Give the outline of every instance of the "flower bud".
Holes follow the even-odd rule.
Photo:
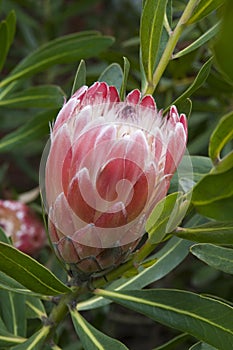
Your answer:
[[[144,233],[145,223],[155,204],[165,196],[170,184],[170,180],[178,165],[185,151],[187,138],[187,124],[185,115],[179,115],[175,106],[171,107],[167,117],[163,117],[161,111],[157,111],[156,105],[152,96],[148,95],[141,98],[140,90],[134,90],[121,102],[116,88],[103,82],[97,82],[90,87],[84,86],[79,89],[62,108],[58,115],[51,132],[50,147],[47,159],[43,157],[41,165],[41,184],[45,205],[48,212],[50,235],[58,256],[65,262],[81,273],[88,274],[104,271],[125,261],[130,253],[134,250]]]
[[[35,255],[45,244],[46,236],[43,224],[36,216],[28,206],[18,201],[6,200],[0,200],[0,225],[3,229],[7,236],[11,238],[13,244],[16,248],[29,255]]]

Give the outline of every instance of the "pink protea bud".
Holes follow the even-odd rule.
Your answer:
[[[77,270],[87,274],[101,271],[117,265],[123,262],[136,246],[144,233],[145,223],[155,204],[165,196],[170,184],[170,180],[178,165],[185,151],[187,139],[187,124],[185,115],[179,115],[175,106],[171,107],[170,111],[166,117],[162,117],[162,112],[157,110],[155,102],[152,96],[148,95],[142,98],[139,90],[134,90],[128,94],[124,102],[120,102],[119,96],[115,87],[109,87],[105,82],[97,82],[90,87],[84,86],[79,89],[62,108],[57,117],[51,133],[50,148],[47,160],[42,160],[41,180],[42,192],[45,187],[44,199],[48,214],[51,239],[60,258]]]
[[[46,236],[43,224],[36,216],[28,206],[18,201],[8,200],[0,200],[0,225],[3,229],[8,237],[10,237],[14,246],[23,252],[29,255],[34,255],[38,253],[41,248],[45,245]]]

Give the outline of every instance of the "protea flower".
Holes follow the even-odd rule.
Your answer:
[[[145,223],[155,204],[167,194],[171,177],[175,171],[184,153],[187,139],[187,122],[184,114],[179,115],[175,106],[171,107],[170,111],[166,117],[162,117],[162,112],[157,110],[153,97],[148,95],[141,98],[140,90],[134,90],[128,94],[124,102],[121,102],[116,88],[103,82],[97,82],[90,87],[84,86],[79,89],[62,108],[58,115],[51,132],[51,145],[45,168],[45,181],[46,203],[49,219],[50,236],[58,256],[73,269],[86,274],[102,271],[122,263],[136,246],[144,233]]]
[[[14,246],[18,249],[25,253],[30,255],[34,255],[38,253],[41,248],[45,245],[46,237],[44,227],[42,223],[36,216],[28,206],[18,201],[8,200],[0,200],[0,227],[2,227],[8,237],[10,237]]]

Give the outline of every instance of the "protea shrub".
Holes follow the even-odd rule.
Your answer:
[[[124,262],[140,241],[145,231],[145,222],[157,202],[166,196],[172,177],[184,153],[187,140],[187,122],[184,114],[179,115],[175,106],[171,107],[167,115],[163,117],[162,112],[157,110],[155,102],[151,94],[141,97],[140,90],[134,90],[128,94],[123,102],[121,102],[116,88],[103,82],[96,82],[91,87],[83,86],[65,103],[58,115],[51,131],[50,146],[47,160],[42,162],[41,178],[45,177],[44,183],[45,203],[47,209],[50,237],[59,258],[68,265],[71,271],[86,275],[103,272]]]
[[[34,256],[43,248],[46,242],[46,236],[43,223],[27,205],[18,201],[8,200],[0,200],[0,227],[2,227],[6,234],[12,241],[13,245],[18,249],[26,254]]]

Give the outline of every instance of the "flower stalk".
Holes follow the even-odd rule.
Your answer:
[[[153,94],[166,68],[172,56],[173,52],[180,37],[187,23],[199,1],[200,0],[190,0],[188,3],[173,32],[171,32],[168,42],[161,58],[153,75],[153,77],[152,82],[148,82],[142,95]]]

